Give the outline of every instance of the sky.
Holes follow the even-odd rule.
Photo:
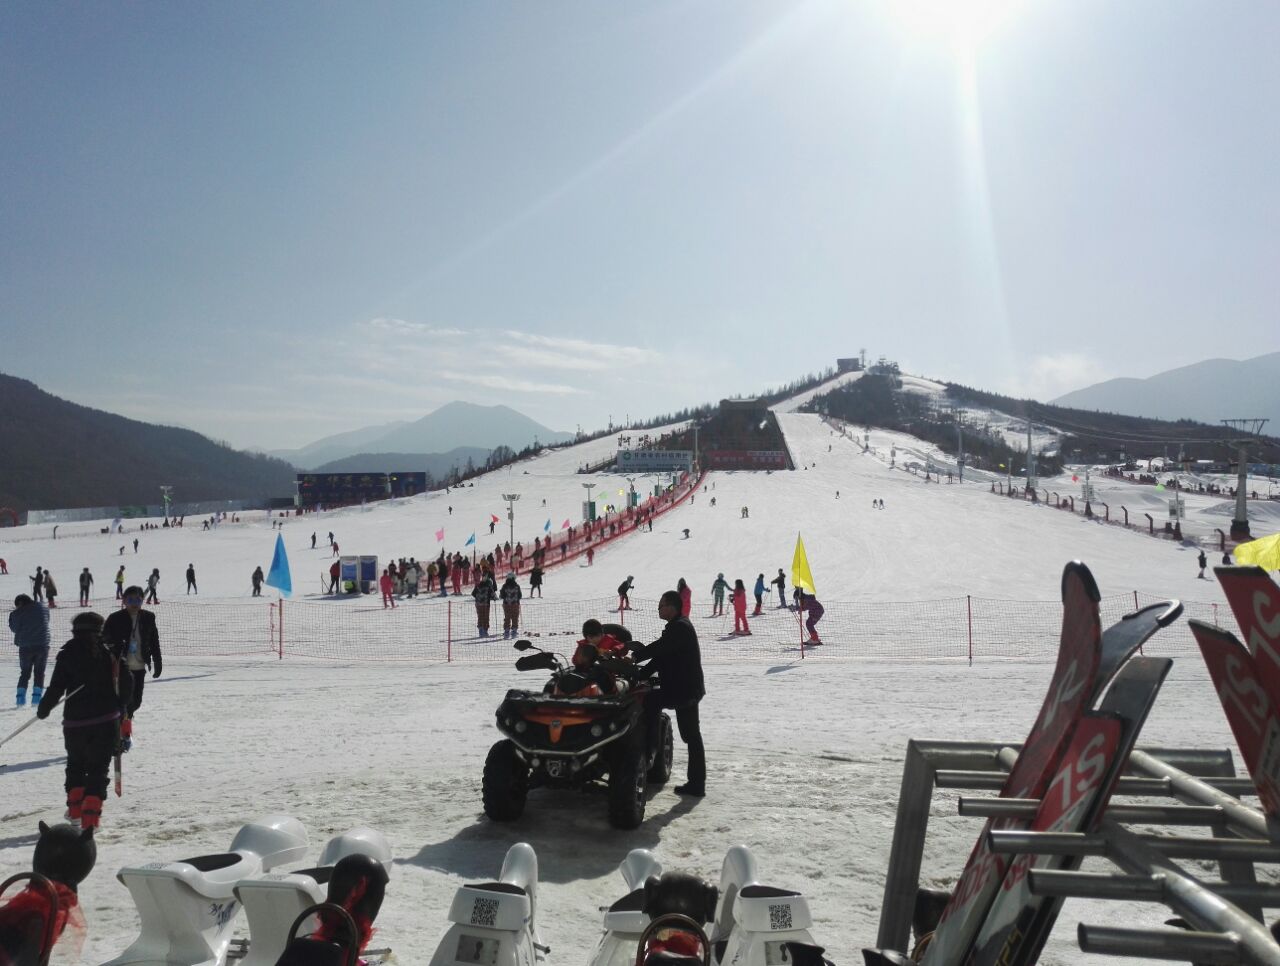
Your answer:
[[[358,426],[416,418],[453,399],[510,405],[556,430],[592,429],[783,384],[864,349],[920,374],[1042,400],[1119,375],[1141,377],[1213,357],[1246,358],[1280,349],[1280,71],[1280,6],[1270,3],[965,0],[715,0],[641,3],[65,3],[16,0],[0,6],[0,369],[74,401],[153,422],[184,425],[241,447],[288,448]]]

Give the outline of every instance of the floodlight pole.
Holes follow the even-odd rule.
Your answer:
[[[515,545],[514,534],[514,503],[520,499],[520,494],[516,493],[502,494],[502,499],[508,503],[509,539],[510,544],[513,549]]]
[[[164,509],[164,517],[167,519],[170,515],[171,497],[173,489],[173,485],[160,485]]]
[[[587,501],[589,505],[592,501],[591,491],[595,488],[595,484],[587,482],[581,484],[587,492]],[[588,513],[583,515],[585,520],[590,521],[591,517],[588,510]]]
[[[1224,426],[1241,431],[1246,437],[1238,441],[1238,476],[1235,512],[1230,531],[1230,538],[1237,541],[1250,540],[1251,536],[1247,515],[1247,444],[1260,435],[1262,428],[1269,419],[1263,418],[1249,418],[1245,419],[1220,419]]]

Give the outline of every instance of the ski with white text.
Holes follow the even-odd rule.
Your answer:
[[[1215,567],[1215,573],[1239,625],[1246,644],[1254,659],[1258,681],[1267,693],[1272,707],[1280,708],[1280,588],[1262,568],[1251,566]]]

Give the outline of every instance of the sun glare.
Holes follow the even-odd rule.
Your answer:
[[[889,0],[887,8],[891,16],[903,29],[920,38],[937,41],[948,41],[960,47],[971,49],[976,47],[1007,20],[1020,4],[1020,0]]]

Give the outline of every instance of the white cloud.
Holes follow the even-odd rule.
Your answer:
[[[659,353],[639,347],[539,335],[507,330],[502,335],[526,348],[507,347],[509,351],[518,352],[518,358],[535,366],[593,371],[597,371],[617,366],[628,367],[638,365],[656,364],[662,360]]]
[[[1047,401],[1074,390],[1083,388],[1112,378],[1116,374],[1091,357],[1083,353],[1067,352],[1054,355],[1041,355],[1033,358],[1024,372],[1005,380],[1004,392],[1015,397]]]
[[[560,384],[542,383],[496,375],[485,375],[444,370],[434,373],[438,377],[452,381],[497,390],[534,393],[546,393],[564,395],[586,394],[585,390],[577,387]]]
[[[363,329],[402,334],[426,335],[438,337],[458,337],[470,335],[466,330],[456,328],[436,326],[427,323],[415,322],[396,318],[378,317],[357,324]]]

